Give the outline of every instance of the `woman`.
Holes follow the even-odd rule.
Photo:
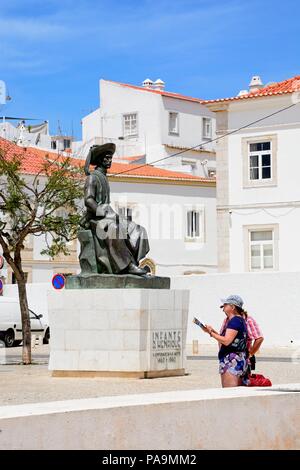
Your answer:
[[[258,324],[255,319],[251,316],[244,310],[242,310],[243,317],[246,323],[247,327],[247,341],[248,359],[248,363],[250,366],[250,370],[255,370],[256,359],[255,355],[259,350],[264,340],[262,332]],[[221,335],[227,324],[229,319],[226,317],[223,323],[220,332]]]
[[[211,326],[206,325],[206,332],[212,337],[218,341],[220,347],[218,356],[219,360],[219,370],[221,377],[222,387],[235,387],[242,384],[242,380],[247,372],[247,328],[246,323],[243,317],[243,301],[239,295],[231,295],[222,301],[220,308],[222,308],[228,320],[223,331],[219,335]]]

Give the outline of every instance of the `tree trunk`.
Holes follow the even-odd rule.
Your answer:
[[[26,283],[24,273],[22,273],[22,278],[20,279],[17,278],[17,282],[19,295],[20,311],[21,309],[22,327],[23,347],[22,356],[23,364],[27,365],[31,363],[31,331],[30,318],[29,314],[27,296],[26,287]]]

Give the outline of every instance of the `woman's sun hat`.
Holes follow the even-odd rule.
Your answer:
[[[231,295],[226,298],[222,299],[221,300],[222,306],[221,304],[220,308],[223,308],[225,304],[235,305],[236,306],[240,308],[243,308],[243,303],[244,305],[243,299],[238,295]]]

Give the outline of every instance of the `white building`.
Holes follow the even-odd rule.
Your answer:
[[[202,274],[216,271],[216,220],[215,205],[216,199],[214,178],[205,178],[154,167],[148,165],[142,168],[135,164],[113,163],[109,177],[111,188],[111,202],[114,209],[144,226],[149,234],[150,250],[143,264],[147,264],[154,274],[170,276],[180,274]],[[45,245],[45,239],[41,236],[27,239],[25,248],[23,252],[24,270],[27,274],[28,282],[50,282],[54,273],[74,274],[79,271],[78,256],[78,247],[76,242],[70,242],[70,256],[60,255],[53,259],[40,254]],[[24,174],[29,176],[35,174],[46,154],[51,158],[53,154],[36,149],[28,148],[22,148],[0,138],[0,150],[4,151],[11,155],[16,154],[22,156]],[[14,283],[14,278],[10,268],[6,266],[0,275],[4,276],[7,283]]]
[[[215,135],[215,121],[213,113],[203,105],[203,100],[165,91],[163,82],[159,79],[154,83],[150,80],[145,80],[142,87],[104,80],[100,80],[100,107],[90,114],[84,117],[82,121],[82,146],[76,149],[77,155],[85,157],[91,145],[107,142],[114,142],[117,146],[116,154],[119,158],[131,156],[142,156],[146,162],[160,167],[189,173],[204,177],[215,176],[215,152],[214,143],[209,142]],[[196,149],[186,151],[192,147]]]
[[[63,154],[65,151],[67,155],[71,150],[73,140],[72,136],[63,135],[63,134],[51,136],[49,132],[49,124],[47,120],[42,123],[29,125],[22,120],[15,126],[8,120],[3,117],[0,123],[0,137],[1,137],[23,147],[31,147],[58,152]]]
[[[300,163],[299,155],[300,133],[300,75],[282,82],[270,84],[264,87],[258,76],[252,79],[249,92],[244,90],[236,97],[207,101],[207,107],[216,114],[218,143],[217,148],[217,214],[218,236],[218,262],[219,270],[224,272],[271,271],[300,271],[300,251],[299,247],[300,229],[300,194],[299,185]],[[221,137],[228,132],[235,132],[227,137]]]
[[[153,272],[159,275],[171,276],[183,274],[202,274],[216,271],[216,241],[215,180],[211,178],[203,178],[159,168],[148,166],[141,168],[137,164],[137,170],[121,174],[129,168],[134,166],[115,163],[112,167],[112,172],[120,175],[110,177],[111,185],[112,202],[116,211],[126,213],[147,229],[150,245],[150,251],[147,256],[150,260],[150,265],[154,268]]]

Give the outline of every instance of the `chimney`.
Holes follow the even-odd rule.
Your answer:
[[[264,86],[261,80],[260,76],[253,76],[250,82],[249,87],[249,93],[257,91],[262,88],[264,87]]]
[[[158,79],[154,82],[153,87],[153,89],[160,91],[163,91],[165,88],[165,82],[160,79]]]
[[[144,80],[142,84],[143,87],[146,88],[152,88],[153,84],[153,81],[150,79],[148,78]]]

